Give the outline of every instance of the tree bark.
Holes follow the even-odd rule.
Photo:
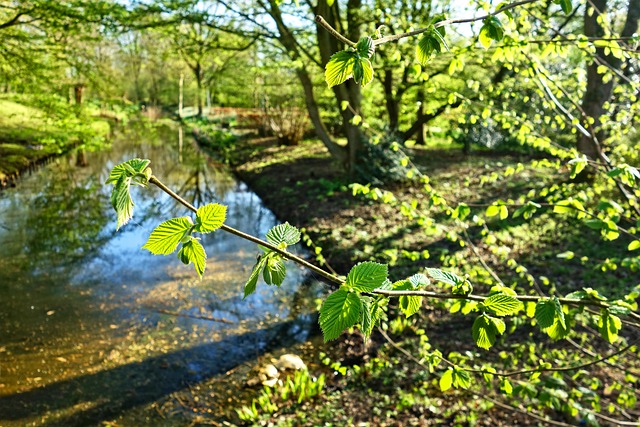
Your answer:
[[[579,134],[577,142],[577,149],[589,158],[596,161],[601,160],[603,154],[602,143],[607,136],[605,131],[600,128],[602,115],[606,112],[604,106],[613,93],[614,79],[604,82],[604,76],[598,73],[598,65],[605,64],[614,69],[619,69],[621,65],[621,60],[611,55],[605,55],[604,47],[597,47],[594,59],[587,66],[587,86],[582,102],[582,109],[586,115],[594,120],[593,124],[586,123],[586,127],[590,132],[590,136]],[[605,32],[602,26],[598,21],[599,12],[605,12],[607,8],[607,0],[592,0],[592,6],[597,9],[595,13],[589,14],[590,7],[585,8],[584,21],[584,36],[597,38],[604,36]],[[629,0],[627,14],[621,37],[631,37],[637,30],[640,17],[640,0]]]

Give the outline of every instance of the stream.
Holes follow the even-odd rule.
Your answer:
[[[243,287],[259,252],[255,245],[220,231],[201,236],[208,256],[204,280],[199,280],[192,265],[186,267],[174,256],[155,256],[141,248],[152,230],[162,221],[189,213],[157,188],[132,190],[135,206],[134,219],[117,233],[115,215],[109,201],[111,186],[103,185],[113,165],[135,157],[150,159],[154,175],[195,205],[218,202],[228,206],[227,225],[263,238],[267,230],[278,223],[274,215],[262,205],[261,200],[223,166],[200,152],[193,139],[178,128],[131,124],[118,130],[110,146],[99,151],[68,154],[22,178],[16,187],[0,193],[0,426],[67,425],[191,425],[178,413],[191,405],[180,404],[180,393],[207,384],[209,398],[219,406],[201,403],[202,414],[213,414],[239,393],[237,385],[227,384],[228,373],[243,364],[254,363],[264,352],[282,349],[307,340],[316,326],[314,312],[320,284],[306,279],[303,270],[289,262],[287,278],[279,289],[259,283],[257,292],[243,301]],[[190,404],[198,407],[197,397]]]

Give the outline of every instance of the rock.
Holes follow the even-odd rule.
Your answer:
[[[280,357],[276,363],[276,367],[280,370],[308,370],[306,365],[299,356],[292,354],[285,354]]]
[[[279,372],[277,368],[272,364],[268,364],[258,368],[250,373],[250,377],[245,384],[250,387],[256,386],[260,384],[265,385],[272,387],[278,380],[279,376]]]

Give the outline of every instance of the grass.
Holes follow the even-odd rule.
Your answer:
[[[39,162],[52,156],[61,154],[83,142],[89,142],[107,135],[110,128],[109,122],[103,120],[90,118],[87,113],[82,119],[70,118],[69,111],[65,111],[66,117],[59,115],[63,111],[58,110],[56,115],[48,114],[28,97],[0,98],[0,184],[5,184],[31,165]],[[65,107],[70,110],[69,106]]]

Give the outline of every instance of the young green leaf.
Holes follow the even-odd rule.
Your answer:
[[[523,308],[523,304],[515,297],[503,294],[496,294],[487,298],[483,303],[486,308],[492,311],[499,316],[504,316],[516,314],[518,312]]]
[[[566,15],[568,15],[572,12],[573,8],[573,6],[571,0],[554,0],[554,3],[559,4]]]
[[[273,285],[280,286],[283,282],[286,276],[286,267],[282,259],[274,253],[269,253],[271,254],[266,255],[267,261],[263,270],[263,277],[265,281],[268,285]]]
[[[405,314],[406,318],[411,316],[419,311],[422,305],[422,296],[408,296],[404,295],[399,297],[399,303],[401,311]]]
[[[434,52],[441,52],[441,48],[439,40],[435,35],[434,37],[433,31],[427,31],[423,37],[420,40],[416,48],[416,56],[421,65],[425,66],[430,61],[431,57]]]
[[[498,330],[495,323],[486,314],[482,314],[475,319],[472,328],[472,336],[477,346],[486,350],[492,347],[495,343],[499,331]]]
[[[497,216],[499,213],[500,215],[500,206],[498,205],[490,205],[486,210],[485,216],[490,217]]]
[[[453,373],[453,384],[455,388],[468,389],[471,383],[471,379],[469,373],[465,370],[454,368]]]
[[[375,46],[373,41],[371,37],[366,36],[366,37],[361,37],[356,46],[356,50],[361,57],[369,59],[372,58],[375,52]]]
[[[552,297],[552,298],[540,301],[536,304],[535,313],[535,317],[541,329],[544,330],[557,324],[564,329],[566,329],[565,319],[560,302],[556,297]]]
[[[355,83],[364,86],[368,85],[373,79],[373,69],[370,60],[366,58],[357,58],[354,63],[353,72],[354,79]]]
[[[286,249],[286,247],[294,245],[299,242],[300,238],[300,232],[296,227],[292,226],[287,222],[283,223],[285,224],[280,224],[273,227],[267,232],[266,236],[266,240],[273,245]]]
[[[366,292],[371,291],[381,286],[387,278],[388,273],[388,269],[387,265],[373,262],[362,262],[355,265],[350,271],[347,276],[345,286],[357,292]]]
[[[491,27],[486,24],[484,24],[481,28],[479,35],[479,40],[482,46],[486,49],[487,49],[491,46],[492,42],[492,38],[490,34],[491,30],[490,28]]]
[[[360,328],[366,340],[370,335],[374,326],[374,321],[372,317],[372,312],[373,298],[365,296],[360,296],[361,303],[362,307],[361,309]]]
[[[408,278],[409,283],[412,285],[413,289],[417,289],[421,288],[430,284],[430,280],[424,275],[419,273]]]
[[[185,264],[187,265],[193,262],[195,269],[201,279],[203,275],[206,267],[206,261],[207,257],[204,248],[198,240],[192,237],[191,236],[190,240],[183,244],[178,254],[178,258]]]
[[[439,269],[431,268],[427,268],[426,271],[429,276],[435,280],[441,282],[446,283],[453,286],[462,283],[464,283],[464,279],[463,279],[452,273],[444,271]]]
[[[552,326],[544,330],[553,340],[558,340],[564,338],[569,334],[570,330],[567,326],[564,321],[560,322],[559,318],[556,317]]]
[[[640,249],[640,240],[635,240],[631,242],[630,242],[628,246],[628,250],[630,251],[634,251],[635,250]]]
[[[333,54],[325,68],[325,79],[329,87],[332,87],[340,84],[344,82],[352,76],[357,54],[358,53],[345,50]]]
[[[440,379],[439,383],[440,389],[442,392],[446,391],[452,387],[453,383],[453,368],[448,368],[443,374]]]
[[[571,179],[573,179],[582,172],[587,165],[588,161],[587,157],[583,155],[583,156],[576,158],[573,159],[568,162],[571,167],[571,176],[570,174]]]
[[[117,225],[116,230],[129,222],[133,215],[134,204],[130,194],[130,188],[131,178],[126,176],[124,173],[118,179],[111,193],[111,203],[117,214]]]
[[[319,322],[322,330],[325,342],[335,339],[345,330],[353,325],[360,320],[360,314],[362,307],[361,300],[357,294],[341,289],[327,296],[320,310]]]
[[[257,282],[262,271],[267,261],[267,256],[263,255],[258,258],[258,259],[247,282],[245,283],[244,288],[244,295],[243,299],[245,299],[255,291],[257,286]]]
[[[620,318],[612,314],[606,309],[601,309],[601,314],[598,323],[598,329],[601,333],[602,337],[610,343],[613,343],[617,340],[619,331],[621,329],[622,325]]]
[[[111,170],[110,175],[105,184],[115,183],[119,180],[121,176],[131,177],[137,173],[143,173],[144,171],[150,163],[150,160],[146,159],[141,159],[135,158],[117,165]]]
[[[209,233],[221,227],[225,220],[227,207],[216,203],[214,204],[208,204],[198,208],[196,216],[196,224],[194,231],[201,233]]]
[[[193,227],[193,223],[190,217],[183,217],[167,220],[154,229],[145,245],[141,248],[148,250],[155,255],[167,255],[174,252],[181,240],[190,233]]]

